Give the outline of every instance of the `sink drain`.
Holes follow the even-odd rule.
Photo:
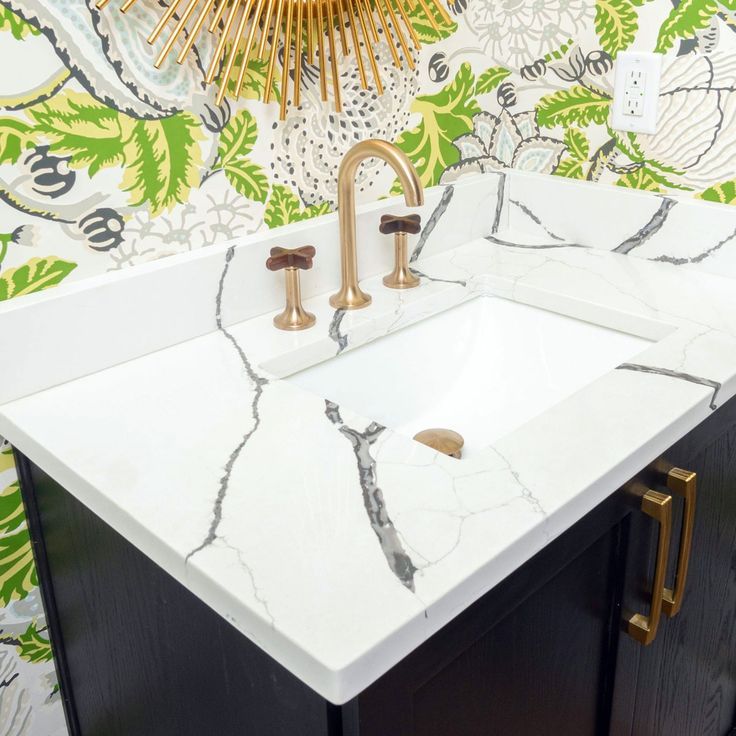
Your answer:
[[[462,455],[462,448],[464,444],[464,439],[460,434],[452,430],[443,428],[432,428],[418,432],[413,439],[453,458],[460,459]]]

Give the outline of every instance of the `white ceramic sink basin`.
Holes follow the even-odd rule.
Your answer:
[[[633,356],[650,344],[648,340],[504,299],[480,297],[292,375],[285,379],[410,437],[422,429],[442,426],[460,432],[465,438],[464,456],[487,446]]]

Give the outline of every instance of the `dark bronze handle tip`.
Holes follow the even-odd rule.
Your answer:
[[[383,215],[380,222],[379,231],[384,234],[393,234],[399,232],[414,234],[420,233],[421,227],[421,217],[417,214],[411,214],[402,216],[388,215]]]
[[[273,247],[270,251],[270,256],[266,262],[266,267],[270,270],[275,271],[287,268],[296,268],[304,270],[312,269],[313,263],[313,259],[317,253],[313,246],[304,246],[296,249],[287,249],[279,247]]]

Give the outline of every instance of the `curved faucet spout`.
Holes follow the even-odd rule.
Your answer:
[[[358,282],[357,263],[355,201],[355,179],[358,167],[363,160],[372,157],[380,158],[389,164],[397,175],[402,187],[407,206],[417,207],[423,204],[424,200],[423,188],[415,167],[404,153],[394,145],[384,140],[370,139],[358,143],[345,154],[338,171],[338,208],[341,255],[341,289],[330,298],[330,303],[334,308],[355,309],[367,306],[371,301],[371,297],[360,289]]]

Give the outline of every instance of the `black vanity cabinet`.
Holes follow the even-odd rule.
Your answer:
[[[623,635],[617,653],[616,684],[610,733],[616,736],[625,734],[703,736],[730,734],[736,725],[736,400],[732,400],[665,454],[667,460],[677,466],[696,472],[698,483],[690,563],[682,608],[674,618],[663,617],[657,637],[648,647],[642,647]],[[642,514],[633,514],[630,520],[627,567],[623,603],[641,607],[641,598],[649,595],[646,581],[651,581],[655,562],[654,529]],[[673,580],[683,513],[683,502],[674,497],[675,508],[668,580]]]
[[[21,455],[18,463],[72,736],[183,736],[207,733],[223,736],[579,736],[605,734],[635,736],[725,736],[736,726],[736,399],[725,405],[628,486],[617,492],[354,699],[340,708],[327,703],[246,639]],[[633,613],[648,614],[657,562],[659,524],[642,511],[642,496],[649,489],[671,496],[663,482],[667,463],[697,473],[698,487],[686,590],[682,608],[672,619],[663,613],[656,637],[646,647],[626,633],[626,622]],[[672,538],[663,558],[668,561],[667,586],[672,587],[679,554],[684,502],[657,496],[673,512]]]
[[[570,736],[609,734],[616,736],[724,736],[736,728],[736,403],[733,399],[682,440],[628,486],[611,497],[362,694],[354,728],[345,732],[367,736],[487,736],[491,734]],[[672,533],[667,553],[667,586],[673,586],[681,543],[685,501],[667,492],[665,472],[671,465],[697,473],[697,491],[689,568],[682,609],[671,619],[663,612],[655,639],[645,646],[627,633],[627,620],[636,613],[648,614],[657,562],[659,525],[641,510],[642,494],[651,488],[671,497]]]

